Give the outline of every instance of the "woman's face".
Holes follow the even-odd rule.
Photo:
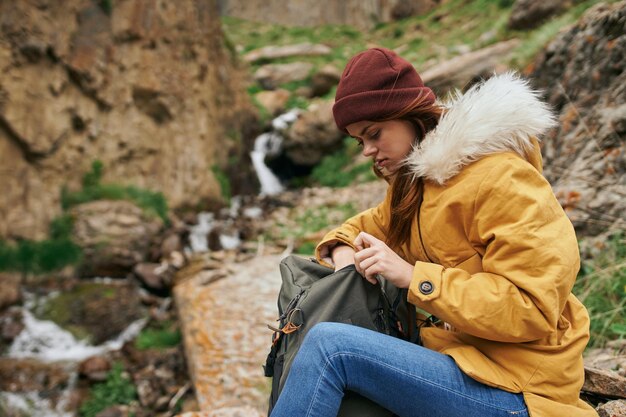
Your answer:
[[[371,157],[378,169],[386,175],[394,174],[400,167],[402,162],[411,150],[416,133],[411,123],[405,120],[391,120],[382,122],[364,121],[356,122],[347,126],[348,133],[357,140],[362,148],[362,154],[366,157]]]

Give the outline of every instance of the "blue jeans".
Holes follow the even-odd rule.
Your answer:
[[[484,417],[507,416],[528,417],[528,412],[522,394],[511,393],[479,383],[464,374],[451,357],[399,339],[351,325],[335,323],[321,323],[314,326],[307,335],[294,361],[282,392],[272,412],[270,417],[336,417],[345,390],[353,391],[372,400],[401,417],[455,417]]]

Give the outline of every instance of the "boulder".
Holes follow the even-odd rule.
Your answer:
[[[261,67],[254,73],[254,78],[264,89],[271,90],[275,89],[281,85],[284,84],[295,81],[301,81],[308,78],[313,68],[313,64],[305,62],[292,62],[294,63],[280,64],[268,64]]]
[[[86,282],[82,282],[72,290],[61,293],[47,300],[42,309],[41,318],[54,321],[58,325],[69,331],[78,339],[86,339],[96,345],[115,338],[133,322],[145,316],[136,286],[126,283],[113,283],[109,284]]]
[[[515,30],[525,30],[532,29],[539,26],[549,18],[563,11],[572,5],[572,0],[517,0],[514,4],[508,22],[508,28]]]
[[[139,263],[133,268],[133,272],[146,287],[151,290],[161,292],[170,288],[172,284],[173,278],[176,268],[172,267],[166,262],[160,263]]]
[[[312,94],[314,96],[324,96],[333,89],[338,83],[343,72],[332,65],[326,65],[323,67],[313,75],[311,82]]]
[[[501,63],[520,42],[516,39],[505,41],[471,52],[463,54],[444,62],[432,66],[420,73],[421,77],[425,84],[432,88],[438,96],[442,96],[449,90],[455,88],[464,89],[478,80],[482,78],[489,78],[494,72],[498,73],[503,72],[507,69]]]
[[[554,191],[573,224],[579,237],[595,237],[625,229],[626,196],[626,139],[626,95],[624,89],[626,77],[626,0],[611,4],[598,4],[587,11],[576,24],[559,34],[537,58],[532,67],[531,77],[535,86],[543,90],[547,99],[559,118],[559,126],[543,139],[544,174],[553,186]]]
[[[597,409],[599,417],[626,417],[626,400],[614,400],[601,405]]]
[[[255,98],[258,102],[260,104],[273,116],[276,116],[283,112],[286,108],[286,105],[291,95],[289,91],[284,89],[277,89],[273,91],[262,91],[256,94]]]
[[[606,398],[621,398],[626,399],[626,378],[613,371],[595,368],[585,367],[585,381],[581,390],[585,392],[594,394]]]
[[[0,391],[6,391],[15,393],[32,391],[41,392],[47,391],[52,394],[55,390],[57,396],[61,394],[62,389],[66,387],[70,380],[70,376],[64,368],[63,364],[53,364],[43,363],[36,360],[30,359],[0,358]]]
[[[287,133],[283,146],[288,159],[297,165],[313,166],[319,163],[324,156],[331,154],[341,148],[342,144],[342,138],[346,135],[338,130],[334,122],[332,111],[333,102],[318,100],[310,105],[307,111],[303,112]]]
[[[79,272],[81,276],[124,276],[131,271],[134,265],[143,261],[147,257],[151,243],[163,226],[163,221],[158,217],[146,214],[142,209],[127,201],[118,201],[101,200],[79,205],[71,209],[71,213],[74,218],[74,241],[83,249],[84,261]]]
[[[219,0],[220,10],[221,15],[237,17],[242,19],[284,26],[303,26],[348,25],[364,30],[372,30],[377,23],[388,22],[409,16],[425,14],[440,4],[443,0],[344,0],[340,1],[334,0],[291,0],[287,3],[283,0],[266,0],[262,1],[240,0]]]
[[[87,359],[80,363],[78,369],[79,375],[83,376],[92,381],[98,382],[106,380],[107,374],[111,369],[111,362],[106,357],[102,356],[94,356]]]
[[[17,273],[0,272],[0,310],[20,302],[22,297],[21,288],[21,281],[22,283],[21,275]]]
[[[243,56],[244,61],[252,63],[259,61],[271,60],[297,56],[321,56],[328,55],[333,51],[330,47],[321,44],[301,43],[302,44],[297,44],[281,46],[267,46],[250,51]]]

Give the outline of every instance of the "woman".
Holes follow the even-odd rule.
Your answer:
[[[411,65],[391,51],[377,47],[354,56],[346,66],[338,87],[333,112],[337,126],[360,142],[365,156],[373,158],[375,169],[391,183],[386,198],[378,207],[365,211],[326,235],[316,249],[319,261],[339,269],[351,263],[373,284],[377,273],[401,288],[409,288],[407,301],[441,320],[437,325],[421,329],[423,347],[347,324],[321,323],[308,332],[271,417],[336,416],[344,390],[353,390],[401,416],[596,416],[595,411],[578,397],[584,378],[582,354],[588,340],[589,317],[583,305],[570,293],[580,264],[575,232],[541,173],[541,156],[536,138],[554,124],[553,116],[527,83],[511,74],[495,76],[442,107]]]

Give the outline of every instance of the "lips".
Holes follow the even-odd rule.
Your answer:
[[[386,164],[388,160],[385,158],[383,159],[377,159],[375,162],[376,166],[379,168],[383,168]]]

